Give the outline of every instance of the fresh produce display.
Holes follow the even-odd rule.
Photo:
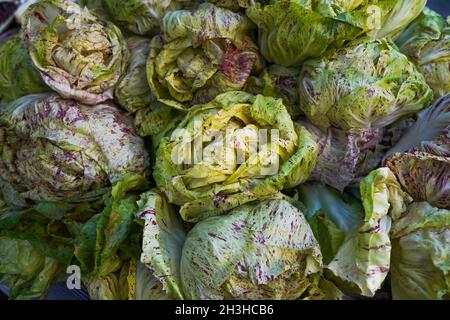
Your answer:
[[[45,299],[53,284],[68,283],[68,270],[78,270],[79,280],[93,300],[322,300],[377,299],[450,300],[450,20],[427,7],[427,1],[249,0],[149,0],[101,1],[37,0],[25,4],[5,0],[0,17],[0,286],[8,288],[9,299]]]

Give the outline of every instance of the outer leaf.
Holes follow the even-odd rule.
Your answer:
[[[450,94],[437,101],[432,107],[431,107],[420,113],[417,121],[411,128],[402,138],[395,147],[390,150],[387,154],[386,166],[390,168],[396,175],[403,187],[415,200],[422,201],[427,201],[440,208],[450,208],[450,184],[449,180],[450,174]]]
[[[435,102],[433,105],[425,109],[418,114],[417,119],[409,129],[408,131],[404,133],[396,145],[387,152],[385,158],[387,158],[395,153],[401,153],[413,150],[419,150],[424,151],[436,149],[437,145],[434,145],[432,141],[436,138],[444,134],[450,130],[450,93]],[[447,153],[443,150],[439,151],[435,150],[435,154],[443,155]]]
[[[436,156],[421,152],[415,152],[413,153],[399,153],[395,154],[387,160],[386,164],[397,176],[401,184],[410,195],[417,201],[427,201],[433,205],[440,208],[450,208],[450,157],[444,157]]]
[[[289,68],[277,65],[272,65],[267,68],[257,77],[251,77],[247,83],[245,90],[253,94],[260,94],[267,96],[278,98],[282,98],[284,103],[287,108],[290,115],[295,118],[300,114],[299,103],[298,81],[299,69],[295,67]]]
[[[309,180],[321,181],[341,191],[348,186],[358,181],[359,178],[365,176],[371,171],[375,169],[381,162],[384,149],[381,143],[383,139],[384,130],[379,128],[356,129],[351,129],[347,131],[331,127],[325,132],[306,121],[300,121],[300,124],[304,125],[313,136],[320,147],[317,163]]]
[[[362,32],[360,29],[349,24],[332,19],[312,10],[311,5],[307,6],[301,1],[277,1],[273,4],[262,7],[258,5],[250,7],[247,11],[247,15],[259,27],[259,41],[261,52],[268,61],[285,66],[294,66],[302,63],[309,58],[316,58],[321,56],[330,48],[341,46],[346,41],[352,39]]]
[[[95,215],[84,224],[80,232],[75,248],[75,255],[81,266],[83,273],[92,278],[104,283],[104,278],[120,269],[123,263],[122,253],[126,248],[127,240],[132,236],[134,219],[134,215],[137,210],[137,193],[141,191],[147,187],[147,180],[141,176],[130,176],[114,185],[110,195],[105,196],[105,206],[102,212]]]
[[[180,262],[182,249],[185,240],[186,232],[177,217],[175,211],[167,201],[165,197],[155,190],[144,193],[138,203],[139,207],[138,216],[145,220],[141,261],[151,269],[147,272],[152,272],[157,279],[163,284],[163,290],[170,295],[178,299],[183,299],[184,297],[181,287]]]
[[[108,0],[106,1],[96,1],[102,3],[101,7],[105,8],[112,20],[127,29],[137,34],[143,35],[146,34],[153,34],[157,31],[164,16],[168,13],[172,11],[178,10],[191,5],[192,1],[190,0],[170,0],[166,1],[150,0],[133,0],[124,2],[119,0]]]
[[[344,21],[361,28],[373,39],[381,39],[387,37],[394,39],[398,37],[400,34],[408,25],[412,21],[421,13],[425,6],[427,1],[423,0],[412,1],[406,0],[400,0],[396,1],[390,0],[368,0],[364,1],[358,0],[343,1],[337,0],[319,0],[319,10],[324,12],[324,14],[334,17],[335,19]]]
[[[43,81],[39,73],[34,67],[28,53],[22,43],[20,36],[14,36],[0,46],[0,102],[10,102],[21,97],[29,94],[45,92],[50,90]]]
[[[127,71],[118,82],[115,88],[115,96],[118,103],[124,108],[131,113],[134,113],[139,110],[148,107],[154,100],[154,98],[147,81],[146,74],[146,63],[148,55],[150,51],[150,39],[134,36],[127,39],[128,50],[130,57],[130,62]]]
[[[84,280],[88,293],[91,300],[122,300],[123,298],[120,294],[120,289],[119,278],[115,273],[111,273],[103,277],[89,277]]]
[[[387,215],[398,216],[406,210],[406,204],[410,201],[409,196],[402,192],[393,174],[386,167],[372,172],[362,181],[360,189],[362,205],[355,199],[345,194],[341,195],[334,190],[317,183],[309,183],[299,187],[300,200],[306,205],[308,219],[319,242],[326,268],[331,272],[330,279],[338,285],[366,296],[372,297],[381,287],[390,267],[390,260],[391,246],[389,236],[391,225],[391,218]]]
[[[133,260],[130,263],[130,269],[127,278],[129,290],[128,300],[170,300],[171,296],[166,293],[165,292],[162,284],[144,264]]]
[[[9,287],[9,299],[28,299],[42,296],[47,290],[54,279],[60,267],[59,263],[53,259],[40,255],[32,246],[29,242],[21,240],[4,237],[0,237],[0,283]]]
[[[424,75],[427,82],[432,88],[437,99],[450,92],[450,73],[449,69],[450,61],[450,26],[448,21],[430,9],[425,8],[419,17],[413,21],[397,40],[400,50],[413,60]]]
[[[391,234],[393,247],[392,252],[392,262],[391,281],[393,299],[423,300],[450,299],[450,211],[437,209],[424,202],[419,202],[409,206],[405,216],[394,222]]]

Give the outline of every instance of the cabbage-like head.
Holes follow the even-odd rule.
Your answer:
[[[23,45],[22,41],[19,35],[17,35],[10,38],[4,43],[0,45],[0,103],[10,102],[25,95],[50,91],[50,89],[46,86],[39,73],[34,67],[27,51]]]
[[[326,16],[314,10],[311,4],[306,1],[294,1],[282,0],[266,6],[256,5],[252,6],[247,10],[247,14],[252,21],[258,26],[259,34],[259,43],[261,52],[268,61],[285,66],[294,66],[302,63],[309,58],[316,58],[322,56],[328,49],[341,46],[346,41],[354,38],[361,33],[361,29],[348,24]]]
[[[183,299],[284,299],[319,298],[322,293],[319,287],[322,268],[322,259],[318,244],[302,212],[285,200],[270,200],[246,204],[234,209],[226,216],[212,217],[196,224],[189,232],[183,231],[183,227],[176,214],[161,194],[151,190],[141,196],[140,204],[141,210],[139,214],[145,221],[142,256],[141,261],[154,271],[155,275],[164,285],[165,290],[175,297]]]
[[[382,40],[372,40],[356,41],[346,47],[335,52],[331,52],[321,58],[307,61],[303,66],[300,76],[300,105],[307,118],[314,124],[323,130],[333,126],[346,130],[353,128],[383,128],[403,117],[411,116],[426,107],[433,97],[432,91],[414,65],[406,56],[399,52],[391,41],[384,39]]]
[[[161,34],[152,39],[151,50],[147,64],[147,70],[148,80],[153,92],[160,101],[176,108],[187,109],[194,103],[204,103],[210,101],[218,94],[229,91],[241,90],[252,72],[257,71],[263,63],[256,46],[247,34],[253,29],[253,25],[249,19],[243,15],[208,3],[203,3],[197,9],[172,11],[164,17],[161,26]]]
[[[11,199],[29,199],[38,201],[81,200],[99,188],[106,187],[130,174],[138,174],[145,175],[148,160],[143,141],[135,132],[131,119],[126,116],[116,107],[110,104],[101,104],[94,107],[82,105],[72,100],[66,100],[51,94],[42,94],[23,97],[2,108],[0,112],[0,183],[4,192],[4,197]]]
[[[347,42],[361,35],[366,35],[372,39],[381,39],[386,37],[395,38],[418,16],[426,4],[426,0],[411,1],[403,0],[315,0],[245,1],[234,1],[235,5],[247,8],[246,12],[250,19],[259,27],[259,41],[261,52],[268,61],[285,66],[293,66],[302,64],[307,59],[320,57],[328,50],[336,50]],[[220,0],[214,2],[223,3],[229,2]]]
[[[92,14],[85,8],[80,8],[78,4],[65,0],[43,0],[31,5],[23,16],[23,40],[29,51],[33,63],[40,72],[43,79],[48,86],[65,98],[74,99],[85,104],[94,105],[113,98],[113,89],[126,67],[128,60],[128,54],[125,41],[119,29],[111,23],[102,21]]]
[[[181,214],[186,221],[197,221],[213,215],[220,214],[241,204],[271,196],[283,189],[295,186],[307,180],[314,167],[318,150],[318,146],[306,129],[294,124],[282,101],[261,95],[255,96],[242,92],[229,92],[218,96],[208,104],[199,105],[190,111],[173,132],[160,141],[156,156],[154,178],[158,187],[166,193],[170,202],[182,206]]]
[[[158,31],[161,21],[167,13],[190,6],[195,2],[191,0],[129,0],[125,1],[121,0],[84,0],[83,3],[89,8],[93,8],[98,12],[105,11],[110,19],[116,23],[121,27],[139,35],[150,35],[154,34]]]
[[[437,101],[434,105],[420,113],[416,122],[397,144],[387,154],[385,164],[388,167],[395,173],[403,187],[416,201],[426,201],[435,207],[450,209],[450,163],[450,94]]]
[[[394,222],[391,230],[392,248],[391,286],[393,299],[406,300],[450,300],[450,210],[434,208],[428,202],[418,202],[410,205],[405,215]]]
[[[446,21],[443,17],[431,10],[426,8],[420,16],[410,24],[408,28],[401,34],[397,41],[400,50],[413,60],[433,90],[437,99],[450,92],[450,20]]]

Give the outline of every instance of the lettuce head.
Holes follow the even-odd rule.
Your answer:
[[[410,24],[397,40],[397,44],[402,52],[408,56],[415,63],[422,74],[424,75],[427,82],[433,90],[436,99],[450,92],[450,20],[447,20],[435,12],[426,7],[419,17]]]
[[[392,172],[387,168],[380,168],[370,173],[360,184],[359,198],[346,194],[342,194],[336,190],[317,182],[304,184],[299,187],[299,199],[306,207],[305,212],[315,236],[319,243],[322,253],[326,277],[347,292],[353,292],[371,297],[380,289],[390,269],[391,245],[389,234],[391,228],[392,216],[398,217],[406,211],[407,204],[411,202],[411,198],[401,188]]]
[[[39,94],[26,96],[0,108],[0,184],[3,191],[3,196],[16,205],[25,206],[29,200],[38,201],[82,201],[96,195],[98,190],[107,187],[128,175],[138,174],[145,175],[148,168],[148,156],[142,139],[135,132],[132,120],[111,104],[100,104],[94,107],[82,105],[72,100],[66,100],[54,94]]]
[[[309,60],[303,65],[300,77],[300,107],[308,119],[315,125],[324,130],[332,126],[346,130],[354,128],[383,128],[405,117],[413,115],[429,105],[433,97],[432,91],[425,81],[424,77],[407,57],[398,51],[395,45],[389,39],[375,40],[367,40],[358,40],[339,50],[330,52],[321,58]]]
[[[254,26],[246,16],[208,3],[203,3],[196,9],[172,11],[165,16],[161,24],[161,34],[153,38],[151,45],[151,49],[147,64],[147,74],[150,87],[158,100],[170,106],[183,110],[188,109],[194,104],[207,102],[211,100],[217,95],[224,92],[242,89],[250,75],[261,68],[263,61],[259,54],[258,49],[249,35]]]
[[[324,293],[320,286],[322,259],[318,244],[302,212],[285,200],[270,200],[246,204],[232,210],[228,215],[209,218],[195,225],[190,231],[186,231],[173,209],[158,191],[149,191],[141,196],[139,214],[145,221],[143,247],[141,261],[147,265],[161,282],[168,293],[179,299],[313,299],[322,297]]]
[[[284,189],[293,187],[307,180],[316,162],[318,146],[310,134],[304,127],[294,124],[281,99],[277,99],[260,95],[255,96],[242,92],[230,92],[219,95],[209,103],[197,106],[191,110],[175,129],[160,141],[156,154],[154,177],[157,186],[167,195],[169,202],[181,206],[181,216],[187,221],[195,222],[210,216],[221,214],[241,204],[270,197]]]
[[[33,4],[26,11],[22,19],[23,31],[23,40],[35,67],[38,69],[45,83],[52,89],[65,98],[73,99],[85,104],[94,105],[113,98],[113,88],[126,68],[128,61],[128,53],[125,41],[119,29],[111,23],[102,21],[86,9],[73,2],[66,0],[44,0]]]
[[[176,115],[177,111],[157,101],[151,90],[147,80],[146,67],[147,58],[150,51],[150,39],[136,36],[132,36],[127,39],[127,43],[130,57],[130,62],[127,69],[115,87],[115,97],[118,104],[134,116],[136,130],[140,136],[156,135],[166,127]]]

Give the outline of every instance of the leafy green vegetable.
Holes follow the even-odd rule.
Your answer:
[[[137,208],[138,192],[145,189],[147,185],[146,179],[138,175],[127,177],[113,186],[112,190],[110,195],[105,197],[105,206],[103,211],[91,217],[81,228],[75,247],[75,256],[79,263],[83,273],[89,277],[93,277],[103,283],[108,284],[109,279],[114,280],[114,275],[109,276],[121,268],[125,257],[130,258],[125,247],[134,230],[133,225],[136,224],[134,217]]]
[[[431,101],[433,97],[432,91],[414,65],[406,56],[399,52],[391,41],[384,39],[382,40],[371,40],[357,41],[340,50],[331,52],[318,59],[309,60],[303,66],[300,77],[300,105],[307,118],[315,125],[324,130],[332,126],[347,130],[354,128],[383,128],[404,117],[410,116],[426,107]]]
[[[426,4],[427,0],[417,0],[413,1],[407,0],[348,0],[344,1],[340,0],[319,0],[312,2],[316,9],[324,15],[349,23],[360,28],[369,36],[373,39],[381,39],[387,37],[393,39],[397,38],[400,34],[422,11]],[[306,0],[299,1],[309,3],[312,1]]]
[[[128,60],[128,56],[125,41],[119,29],[109,22],[101,21],[87,10],[83,10],[79,5],[67,0],[43,0],[31,5],[27,10],[22,19],[23,29],[23,39],[35,66],[40,72],[45,83],[63,97],[76,100],[86,104],[93,105],[103,102],[113,97],[113,88],[126,68]]]
[[[182,299],[317,299],[325,294],[322,290],[327,289],[329,296],[336,296],[336,289],[327,282],[319,289],[322,260],[318,244],[303,214],[286,200],[271,200],[246,204],[232,210],[228,215],[209,218],[197,224],[187,233],[183,232],[183,226],[173,210],[160,193],[151,191],[141,196],[140,216],[145,220],[142,261],[149,266],[164,285],[166,291],[176,297]]]
[[[259,69],[263,63],[258,53],[257,47],[247,34],[253,29],[253,25],[244,15],[206,3],[201,3],[197,9],[174,11],[166,14],[161,24],[161,34],[153,38],[147,65],[148,80],[152,91],[160,102],[179,109],[189,109],[193,104],[209,102],[217,95],[224,92],[242,89],[250,75]]]
[[[416,300],[450,299],[450,210],[437,209],[424,202],[418,202],[409,206],[405,215],[394,222],[391,232],[392,244],[392,260],[391,283],[393,299]]]
[[[119,81],[115,88],[115,97],[120,106],[121,106],[129,112],[133,113],[141,109],[148,107],[154,100],[153,96],[147,81],[146,74],[146,62],[150,49],[150,40],[142,37],[133,36],[127,39],[130,62],[127,71]]]
[[[46,292],[59,271],[61,265],[55,260],[38,253],[28,241],[16,239],[0,236],[0,284],[7,286],[9,289],[9,299],[29,299],[43,296]]]
[[[189,0],[132,0],[125,1],[115,0],[85,0],[82,1],[87,7],[96,11],[100,9],[106,11],[109,17],[119,25],[137,34],[142,35],[153,34],[157,31],[162,20],[167,13],[190,6],[193,1]]]
[[[315,236],[318,240],[324,260],[324,267],[331,272],[328,277],[339,286],[366,296],[372,297],[381,287],[390,268],[391,245],[389,235],[391,227],[391,219],[388,213],[392,216],[399,216],[406,210],[406,206],[410,201],[409,196],[402,191],[394,175],[385,167],[371,172],[360,184],[360,195],[362,203],[348,195],[341,196],[337,191],[318,183],[308,183],[299,187],[299,200],[307,207],[306,214]]]
[[[417,201],[427,201],[432,205],[441,208],[450,209],[450,183],[449,179],[450,173],[450,94],[438,100],[432,107],[426,109],[420,113],[416,122],[397,144],[386,155],[385,165],[393,171],[404,189]]]
[[[348,186],[358,183],[360,179],[376,168],[381,162],[386,148],[381,144],[384,137],[384,130],[379,128],[374,128],[362,129],[356,128],[348,130],[342,130],[337,128],[331,127],[324,131],[321,130],[307,121],[303,120],[298,122],[302,125],[307,128],[320,148],[315,168],[312,172],[310,180],[323,182],[341,191]]]
[[[127,39],[130,56],[130,63],[126,72],[119,81],[115,89],[115,96],[118,103],[129,112],[134,114],[136,130],[140,136],[156,135],[164,129],[176,115],[177,111],[158,102],[151,91],[147,80],[146,67],[147,58],[150,51],[150,39],[134,36]]]
[[[148,158],[142,139],[136,135],[130,118],[126,117],[113,104],[101,104],[93,107],[81,105],[71,100],[65,100],[53,94],[28,95],[0,108],[0,114],[0,186],[5,200],[9,199],[16,206],[27,206],[26,200],[43,201],[83,201],[98,197],[103,193],[102,189],[130,174],[138,174],[145,175],[148,164]]]
[[[250,77],[244,90],[253,94],[260,94],[267,96],[278,98],[282,98],[285,105],[290,115],[294,118],[300,115],[299,102],[298,79],[300,69],[295,67],[288,68],[278,65],[269,65],[258,77],[254,76]]]
[[[413,60],[422,74],[424,74],[426,81],[430,85],[434,92],[435,98],[439,98],[450,92],[450,20],[446,21],[443,17],[426,7],[419,17],[411,23],[407,29],[403,32],[397,41],[400,50]]]
[[[173,133],[161,140],[156,155],[154,178],[158,187],[167,195],[169,202],[182,206],[180,212],[185,221],[196,222],[211,216],[221,214],[239,205],[252,201],[272,197],[283,189],[293,187],[307,180],[316,162],[318,147],[306,129],[293,123],[282,101],[260,95],[255,96],[242,92],[230,92],[218,96],[210,103],[198,106],[191,110]]]
[[[301,300],[361,298],[450,299],[449,253],[450,233],[450,44],[449,21],[425,7],[426,0],[43,0],[26,2],[14,15],[19,25],[0,35],[0,284],[9,287],[11,299],[46,298],[50,285],[63,280],[66,266],[79,266],[83,283],[93,300],[242,299],[270,299]],[[7,21],[1,26],[10,25],[15,4],[1,4]]]
[[[259,44],[261,52],[268,61],[285,66],[295,66],[300,64],[309,58],[316,58],[321,56],[329,49],[341,46],[348,40],[353,39],[361,33],[361,29],[344,22],[339,21],[312,10],[311,5],[306,5],[300,1],[286,1],[276,1],[272,4],[262,7],[258,5],[252,6],[247,10],[247,14],[252,21],[258,26],[259,32]]]
[[[0,45],[0,103],[10,102],[21,97],[29,94],[46,92],[50,90],[43,81],[39,73],[34,67],[27,51],[23,45],[20,36],[16,35],[4,43]]]

